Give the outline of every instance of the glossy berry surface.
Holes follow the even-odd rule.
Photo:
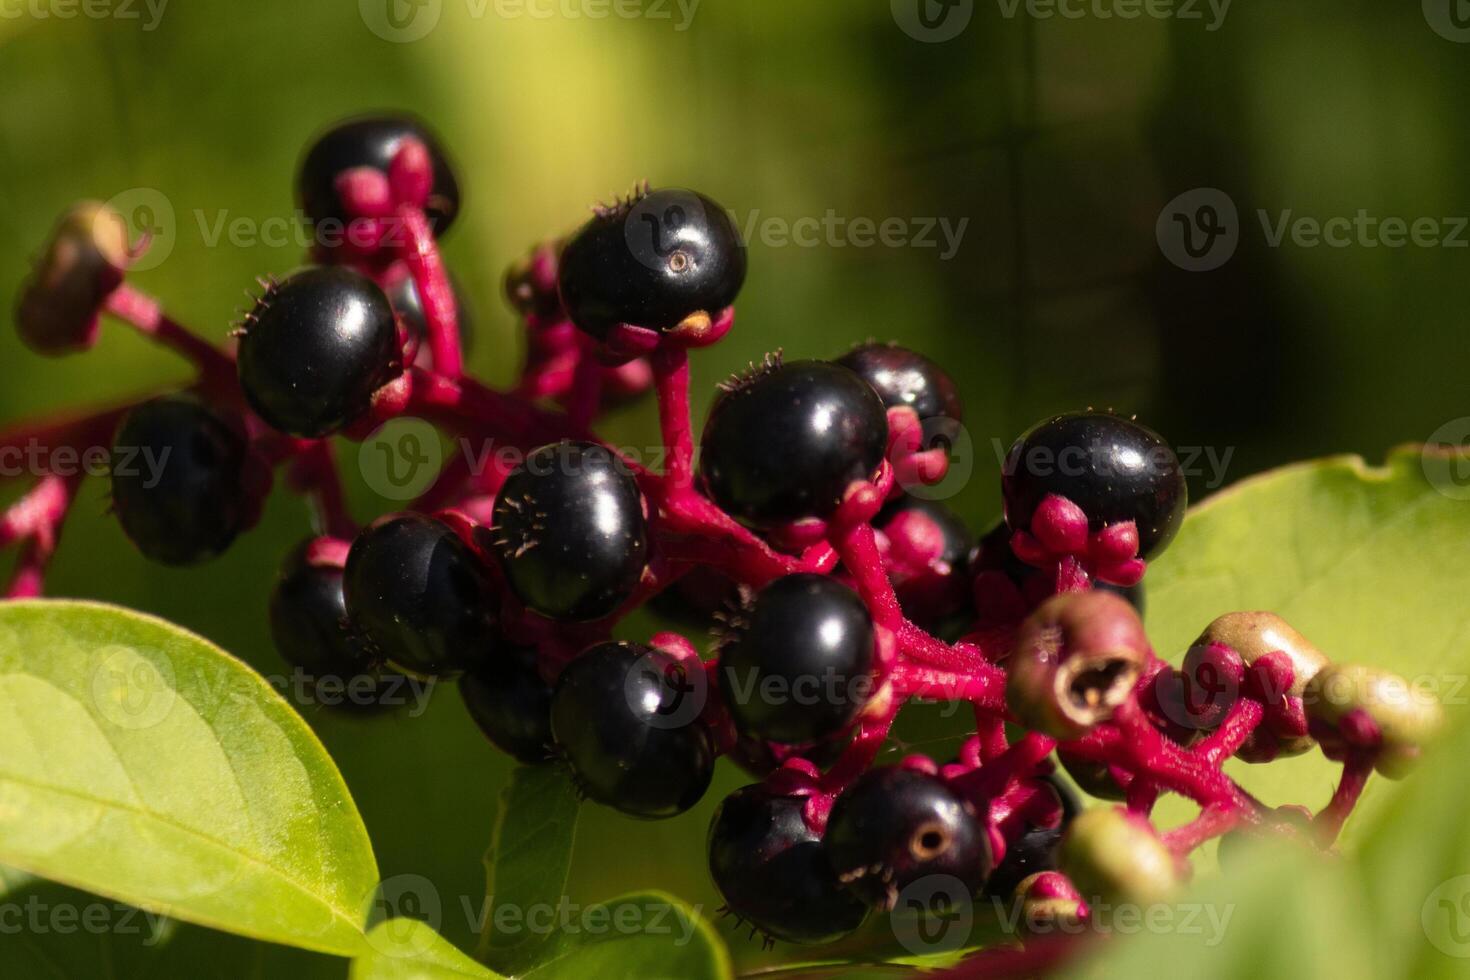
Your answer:
[[[241,387],[252,408],[272,427],[292,435],[314,438],[329,434],[363,415],[370,407],[373,394],[395,375],[399,355],[396,318],[387,297],[371,280],[344,267],[312,267],[271,286],[246,319],[239,345],[238,368]]]
[[[1003,469],[1002,486],[1007,524],[1014,529],[1028,528],[1033,511],[1051,493],[1067,498],[1086,512],[1092,531],[1130,520],[1137,524],[1140,557],[1149,558],[1165,548],[1181,525],[1187,503],[1186,483],[1175,454],[1159,435],[1134,421],[1110,413],[1086,412],[1053,417],[1025,433],[1010,449]]]
[[[825,839],[828,857],[840,877],[872,906],[891,909],[902,889],[928,876],[947,875],[959,879],[974,895],[979,893],[992,867],[987,833],[971,805],[938,777],[899,766],[870,769],[839,796],[832,810]]]
[[[554,689],[551,712],[553,734],[580,787],[590,798],[628,814],[645,818],[665,818],[683,812],[699,801],[712,779],[715,757],[711,733],[698,716],[698,705],[682,665],[662,652],[634,643],[604,642],[581,653],[564,669]]]
[[[111,489],[113,506],[126,536],[151,560],[170,565],[191,565],[222,554],[253,518],[255,509],[244,480],[247,449],[244,438],[207,407],[188,396],[168,396],[140,404],[124,417],[115,438],[112,458]]]
[[[729,910],[774,939],[803,944],[831,943],[855,930],[866,917],[867,906],[841,885],[827,860],[820,838],[805,824],[802,798],[774,795],[759,784],[737,790],[722,801],[713,818],[708,837],[708,859],[712,877]]]
[[[432,189],[424,210],[436,235],[448,230],[459,210],[460,190],[452,168],[438,140],[419,119],[404,114],[384,114],[352,118],[339,122],[317,136],[304,155],[297,172],[297,199],[308,219],[319,226],[331,223],[331,238],[323,226],[317,238],[325,244],[340,240],[349,219],[336,187],[337,176],[344,171],[359,167],[369,167],[386,173],[404,139],[412,137],[423,143],[429,152],[433,175]]]
[[[491,539],[509,587],[527,607],[551,619],[582,622],[612,613],[638,584],[648,555],[647,529],[642,496],[633,477],[606,447],[583,442],[563,442],[540,447],[508,477],[496,499]]]
[[[537,668],[535,648],[502,644],[492,654],[461,677],[459,688],[470,715],[491,743],[524,764],[535,764],[549,760],[554,755],[550,720],[551,686],[542,679]]]
[[[664,332],[680,324],[686,317],[701,311],[713,318],[735,301],[746,274],[746,250],[732,218],[722,206],[704,195],[681,189],[660,189],[633,198],[598,214],[568,242],[561,256],[558,273],[559,292],[568,315],[583,330],[599,339],[620,322]]]
[[[963,418],[963,404],[952,378],[933,361],[921,354],[895,344],[866,343],[838,358],[836,362],[854,371],[875,389],[887,408],[907,407],[913,410],[921,422],[929,423],[924,430],[926,448],[934,448],[931,441],[942,437],[952,444]]]
[[[1071,821],[1081,809],[1080,803],[1071,789],[1054,777],[1047,777],[1045,783],[1055,795],[1061,809],[1059,821],[1052,826],[1028,825],[1020,836],[1008,844],[1004,858],[992,871],[985,885],[984,895],[1010,900],[1020,882],[1033,874],[1044,871],[1055,870],[1058,866],[1056,848]]]
[[[875,635],[871,615],[855,591],[830,578],[811,573],[781,577],[760,591],[736,621],[720,650],[720,686],[725,701],[740,733],[778,742],[795,743],[814,741],[836,733],[851,723],[871,693]]]
[[[302,679],[317,691],[321,704],[350,711],[370,711],[401,704],[402,677],[379,677],[371,652],[350,629],[343,590],[343,569],[307,562],[307,542],[292,551],[282,569],[270,597],[269,622],[274,645],[284,660],[302,673]]]
[[[750,524],[769,525],[831,515],[852,482],[870,479],[883,461],[888,432],[885,408],[872,387],[847,368],[821,361],[798,361],[769,367],[728,387],[715,402],[705,426],[701,446],[701,472],[710,496],[724,509]]]
[[[345,564],[344,591],[351,624],[376,655],[401,670],[421,676],[451,676],[494,655],[494,602],[487,570],[453,530],[439,520],[416,514],[388,515],[364,530],[353,542]]]

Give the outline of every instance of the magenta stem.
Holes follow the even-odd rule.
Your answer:
[[[464,373],[456,304],[452,289],[429,222],[419,205],[405,204],[398,207],[396,215],[404,231],[405,240],[400,251],[418,291],[424,311],[432,360],[436,372],[449,380],[459,379]]]
[[[124,282],[108,295],[105,304],[106,311],[136,329],[142,335],[178,353],[193,363],[212,387],[218,386],[222,379],[232,379],[235,374],[235,363],[230,355],[208,343],[167,316],[156,299]]]
[[[1330,801],[1313,819],[1313,826],[1323,847],[1330,846],[1339,836],[1344,825],[1359,800],[1373,769],[1372,754],[1355,752],[1345,761],[1339,783]]]

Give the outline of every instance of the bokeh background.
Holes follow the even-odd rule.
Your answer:
[[[297,266],[302,248],[213,237],[219,222],[293,219],[292,173],[303,144],[324,122],[369,108],[411,109],[432,122],[459,164],[466,211],[445,242],[448,260],[470,297],[477,329],[471,368],[494,383],[514,378],[523,344],[498,287],[503,269],[537,239],[575,227],[589,206],[644,179],[702,189],[731,208],[751,236],[750,272],[734,334],[695,361],[696,414],[705,411],[717,381],[777,346],[793,356],[830,356],[869,336],[927,351],[954,373],[966,400],[973,467],[950,501],[978,531],[998,516],[997,451],[1045,414],[1092,405],[1134,412],[1179,446],[1211,448],[1227,483],[1290,459],[1353,451],[1373,460],[1466,414],[1470,146],[1462,107],[1470,82],[1470,38],[1443,4],[1343,0],[1189,6],[1192,17],[1153,17],[1035,16],[1005,0],[926,4],[941,26],[923,28],[915,0],[628,2],[629,18],[594,0],[500,3],[475,0],[173,0],[161,9],[116,1],[100,19],[55,0],[0,0],[0,306],[10,310],[28,262],[62,208],[78,197],[169,203],[168,257],[136,278],[186,324],[221,342],[255,276]],[[344,772],[373,837],[383,875],[421,875],[442,897],[444,935],[469,948],[484,881],[480,861],[510,767],[474,730],[453,690],[443,689],[423,716],[358,721],[304,708]],[[104,515],[105,484],[92,480],[66,536],[50,591],[147,609],[200,632],[269,674],[285,669],[267,639],[264,609],[279,558],[308,528],[302,503],[278,492],[258,529],[212,566],[176,572],[145,564]],[[714,802],[743,780],[725,766],[704,805],[675,822],[648,826],[599,809],[585,814],[569,897],[583,903],[637,887],[666,887],[711,913],[720,905],[706,879],[701,843]],[[47,361],[0,330],[0,422],[180,384],[188,374],[177,360],[118,328],[87,356]],[[203,976],[280,969],[291,975],[343,975],[344,964],[180,929],[177,941]],[[1352,233],[1342,246],[1271,238],[1280,220],[1353,218],[1434,219],[1435,246]],[[1166,230],[1222,195],[1236,210],[1201,272],[1181,268]],[[647,445],[655,430],[651,405],[617,413],[603,431],[629,445]],[[844,228],[809,248],[778,241],[781,227],[831,214]],[[395,505],[366,488],[348,446],[344,450],[355,510],[364,520]],[[903,245],[854,242],[857,220],[902,222]],[[912,240],[938,223],[963,231],[955,248]],[[929,717],[900,733],[914,743],[932,738],[947,723]],[[763,963],[758,944],[729,933],[738,961]],[[1213,490],[1221,477],[1201,456],[1195,497]]]

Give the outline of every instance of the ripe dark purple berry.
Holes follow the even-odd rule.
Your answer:
[[[857,347],[835,361],[852,370],[874,387],[887,409],[905,407],[912,409],[924,425],[924,448],[937,448],[936,441],[942,439],[946,449],[953,444],[963,419],[963,405],[954,382],[946,372],[930,359],[914,351],[892,344],[870,342]]]
[[[169,565],[190,565],[221,555],[241,531],[254,521],[258,508],[246,480],[247,447],[244,437],[210,409],[190,396],[166,396],[146,402],[130,410],[119,425],[112,454],[111,487],[113,506],[126,536],[151,560]]]
[[[756,525],[773,525],[805,518],[825,518],[833,512],[852,482],[870,479],[883,461],[888,432],[885,408],[872,387],[847,368],[821,361],[800,361],[782,364],[777,361],[752,376],[730,384],[715,402],[704,429],[701,447],[701,474],[712,499],[736,517]]]
[[[332,433],[368,412],[374,392],[393,378],[399,367],[398,331],[394,311],[381,289],[363,275],[344,267],[312,267],[271,285],[244,321],[237,359],[241,386],[252,408],[272,427],[292,435],[313,439]]]
[[[560,297],[569,316],[582,330],[601,339],[619,322],[661,331],[671,330],[693,314],[704,313],[713,318],[734,302],[746,274],[746,249],[732,218],[722,206],[702,194],[682,189],[662,189],[638,194],[616,206],[603,209],[568,242],[561,255],[558,274]]]
[[[554,756],[550,717],[551,687],[539,675],[535,648],[503,644],[494,653],[461,677],[459,688],[470,715],[491,743],[522,763],[532,765],[547,761]]]
[[[96,340],[99,314],[109,295],[121,284],[131,259],[127,222],[117,211],[105,204],[83,200],[63,214],[20,292],[16,310],[16,326],[21,339],[36,352],[54,356],[89,349]]]
[[[1007,524],[1014,529],[1026,529],[1037,506],[1050,494],[1063,496],[1084,510],[1093,532],[1117,523],[1135,521],[1139,539],[1139,557],[1147,559],[1162,551],[1177,532],[1187,505],[1187,488],[1176,455],[1158,434],[1134,421],[1111,413],[1090,411],[1054,417],[1035,426],[1014,443],[1004,464],[1002,486]]]
[[[852,589],[830,578],[813,574],[796,574],[777,579],[758,593],[746,610],[736,616],[720,652],[720,687],[739,732],[759,738],[786,743],[815,742],[849,726],[871,694],[875,635],[872,619],[864,603]]]
[[[697,690],[680,662],[659,651],[634,643],[604,642],[580,653],[563,671],[556,684],[550,709],[553,735],[583,792],[594,800],[633,816],[651,819],[669,817],[691,808],[703,795],[712,779],[715,757],[711,732],[698,716]]]
[[[349,217],[337,190],[337,177],[344,171],[359,167],[369,167],[386,173],[404,139],[412,137],[422,142],[429,152],[433,174],[432,189],[424,210],[436,235],[441,235],[448,230],[459,210],[460,190],[452,168],[439,142],[422,121],[406,114],[378,114],[351,118],[338,122],[317,136],[306,152],[298,169],[297,190],[298,201],[307,218],[318,228],[318,241],[324,245],[335,245],[345,236]]]
[[[551,619],[586,622],[613,612],[639,583],[647,558],[648,544],[643,498],[633,477],[608,448],[593,443],[561,442],[537,448],[506,480],[495,502],[491,540],[510,590],[529,608]]]
[[[939,628],[945,620],[964,609],[970,603],[971,583],[968,561],[976,542],[962,520],[942,503],[905,494],[886,505],[874,521],[875,528],[883,532],[886,541],[890,575],[905,616],[927,628]]]
[[[477,556],[450,527],[439,521],[419,514],[386,515],[364,530],[353,543],[345,565],[344,592],[351,623],[375,654],[405,672],[425,677],[452,676],[495,655],[494,603],[489,575]]]
[[[869,770],[844,791],[833,806],[824,840],[829,859],[838,876],[870,904],[880,908],[892,908],[902,890],[925,877],[942,875],[957,878],[973,897],[980,892],[991,869],[991,854],[986,832],[972,805],[936,776],[901,767],[882,767]]]
[[[308,541],[292,551],[282,568],[270,599],[269,622],[274,645],[284,660],[302,672],[303,678],[318,694],[321,704],[350,711],[373,711],[401,704],[401,696],[396,693],[407,682],[399,676],[380,677],[371,652],[350,627],[343,592],[343,570],[337,567],[311,564],[307,559]]]
[[[820,837],[807,826],[802,815],[803,799],[774,795],[757,783],[737,790],[722,801],[713,818],[708,837],[708,855],[711,874],[730,911],[774,939],[803,944],[826,944],[850,934],[862,923],[869,909],[840,883],[827,860]]]

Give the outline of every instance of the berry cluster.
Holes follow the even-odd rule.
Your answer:
[[[1437,723],[1437,707],[1392,694],[1403,681],[1366,668],[1335,664],[1270,612],[1227,613],[1206,628],[1177,669],[1155,655],[1140,621],[1140,579],[1183,522],[1186,484],[1168,443],[1130,418],[1093,410],[1046,419],[1014,442],[1003,472],[1004,521],[976,541],[956,516],[921,492],[944,478],[963,414],[953,379],[927,357],[891,344],[867,343],[831,361],[767,359],[724,384],[694,445],[688,351],[716,343],[732,326],[747,255],[727,211],[701,193],[643,188],[602,208],[571,236],[537,246],[507,274],[506,292],[529,338],[525,368],[513,391],[496,391],[462,375],[466,322],[436,244],[459,210],[459,185],[437,139],[410,117],[364,117],[333,126],[309,147],[296,180],[301,206],[322,233],[308,268],[263,283],[228,352],[196,339],[125,279],[147,242],[128,242],[121,219],[96,203],[80,204],[63,218],[19,302],[20,335],[43,354],[88,348],[106,314],[186,356],[199,371],[188,392],[0,434],[0,444],[78,448],[114,436],[113,504],[124,531],[148,558],[179,566],[215,557],[256,520],[276,472],[313,503],[317,528],[287,559],[271,600],[270,627],[282,657],[316,676],[384,683],[396,674],[455,681],[489,740],[523,763],[562,762],[587,797],[641,818],[670,817],[697,803],[725,754],[762,779],[722,802],[709,833],[709,866],[730,910],[770,938],[829,943],[925,880],[957,882],[960,896],[1016,899],[1038,917],[1082,919],[1097,896],[1164,894],[1199,844],[1230,832],[1288,835],[1329,847],[1373,770],[1401,776]],[[404,414],[521,451],[514,465],[451,459],[421,500],[360,529],[345,510],[329,436],[360,438]],[[1221,771],[1228,757],[1258,763],[1316,748],[1344,764],[1340,787],[1316,815],[1264,807]],[[0,544],[22,545],[11,597],[36,595],[77,485],[75,476],[48,475],[2,518]],[[914,698],[968,702],[976,725],[955,758],[874,765],[900,707]],[[603,407],[654,390],[667,459],[655,470],[596,437],[589,427]],[[663,631],[642,644],[613,638],[615,624],[643,604],[715,633],[715,655],[705,660],[685,635]],[[1202,808],[1196,821],[1159,835],[1147,818],[1162,792],[1183,794]],[[1083,811],[1052,763],[1053,754],[1081,788],[1125,806]],[[143,454],[167,462],[156,480],[120,464]]]

